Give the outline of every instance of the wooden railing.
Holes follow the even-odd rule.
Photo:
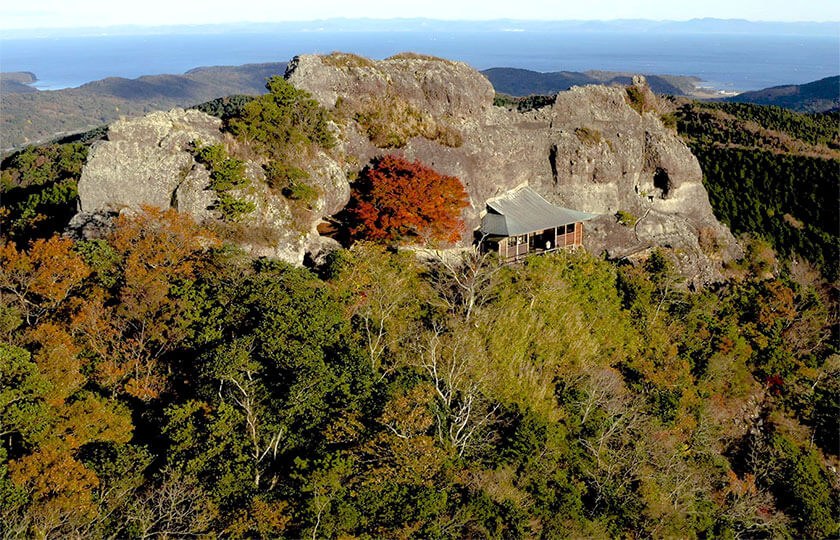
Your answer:
[[[541,236],[543,242],[531,240],[534,244],[534,249],[529,249],[529,243],[520,244],[513,246],[507,246],[500,249],[500,256],[507,260],[523,258],[530,253],[538,254],[557,251],[558,249],[571,248],[582,244],[583,230],[582,224],[578,223],[574,231],[561,235],[556,236],[556,244],[554,238],[550,235]],[[547,239],[551,241],[551,247],[547,250],[544,243]]]
[[[563,235],[557,235],[557,246],[562,247],[571,246],[580,243],[577,239],[577,232],[574,232]]]
[[[516,246],[509,246],[502,250],[501,256],[504,258],[509,258],[522,257],[528,254],[528,244],[523,243]]]

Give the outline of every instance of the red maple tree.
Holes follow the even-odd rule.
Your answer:
[[[457,242],[465,224],[460,218],[461,209],[469,204],[463,185],[458,178],[441,174],[417,161],[411,162],[397,155],[387,155],[376,160],[364,170],[353,186],[353,191],[347,211],[350,219],[350,234],[353,239],[363,239],[380,242],[417,242],[426,243],[434,241]]]

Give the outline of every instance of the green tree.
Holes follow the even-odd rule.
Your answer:
[[[234,134],[267,156],[282,160],[289,159],[288,155],[293,149],[303,145],[314,144],[328,149],[336,143],[328,125],[329,117],[326,110],[306,92],[297,88],[280,76],[274,76],[267,80],[266,87],[269,93],[245,104],[242,115],[230,120],[230,127]]]

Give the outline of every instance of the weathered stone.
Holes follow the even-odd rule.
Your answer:
[[[319,238],[315,227],[322,217],[338,212],[349,201],[349,187],[343,167],[326,153],[316,151],[307,164],[311,184],[322,194],[308,209],[303,202],[291,201],[267,187],[261,164],[253,160],[246,160],[246,175],[251,181],[249,186],[233,192],[235,196],[253,203],[256,209],[235,224],[219,223],[217,212],[213,208],[217,198],[210,186],[210,173],[205,166],[196,162],[190,150],[191,143],[199,139],[203,144],[225,143],[233,149],[238,144],[222,133],[220,120],[195,110],[174,109],[168,112],[157,112],[138,119],[119,121],[109,127],[108,138],[93,147],[79,182],[79,213],[70,225],[75,234],[87,237],[100,234],[107,221],[98,217],[110,213],[135,210],[142,204],[164,208],[172,208],[191,214],[199,221],[206,222],[253,255],[276,257],[295,264],[302,264],[309,245],[318,244]]]
[[[629,105],[626,89],[600,86],[576,87],[558,94],[552,105],[525,113],[493,106],[494,88],[484,76],[464,63],[414,57],[374,61],[363,59],[305,55],[293,59],[285,76],[335,114],[338,146],[329,152],[314,150],[305,159],[310,182],[321,194],[308,210],[267,188],[260,163],[249,161],[247,167],[253,184],[237,196],[253,201],[257,209],[239,224],[238,243],[256,255],[275,256],[300,265],[308,251],[313,257],[324,249],[315,227],[322,217],[338,213],[349,200],[348,175],[359,171],[373,158],[394,151],[375,147],[349,112],[398,102],[433,125],[458,135],[455,142],[424,133],[409,139],[398,152],[463,181],[471,202],[462,214],[467,226],[460,245],[469,245],[488,199],[526,183],[556,204],[601,215],[586,225],[585,245],[590,251],[618,258],[641,255],[656,246],[670,247],[687,278],[698,284],[719,279],[721,261],[738,254],[739,249],[729,230],[715,219],[702,180],[700,165],[676,133],[663,126],[655,109],[656,99],[642,79],[633,79],[647,104],[641,113]],[[212,219],[214,194],[207,189],[209,172],[194,161],[186,146],[195,138],[209,143],[226,140],[216,119],[198,112],[178,109],[112,125],[107,140],[94,147],[79,184],[81,212],[114,211],[144,203],[186,211],[202,219]],[[717,238],[718,253],[704,253],[699,241],[700,230]],[[620,210],[639,218],[633,226],[619,224],[614,215]]]
[[[95,144],[92,148],[78,185],[81,212],[91,212],[104,210],[117,211],[125,207],[134,207],[143,204],[167,208],[171,205],[173,195],[178,186],[193,167],[194,161],[186,146],[196,139],[209,143],[221,141],[220,120],[194,110],[174,109],[168,112],[155,112],[139,119],[121,120],[109,126],[108,140]]]
[[[659,245],[673,249],[680,267],[692,282],[698,284],[720,279],[720,261],[739,254],[739,249],[729,230],[715,219],[704,188],[699,163],[676,133],[664,127],[654,109],[657,101],[642,77],[633,80],[648,105],[642,114],[629,105],[625,89],[601,86],[576,87],[558,94],[552,106],[524,113],[492,106],[493,90],[487,79],[464,63],[421,59],[370,61],[361,66],[338,66],[320,56],[303,55],[291,61],[286,77],[297,86],[308,91],[328,109],[341,99],[363,102],[370,98],[402,100],[423,113],[451,121],[462,135],[463,143],[454,148],[420,136],[412,138],[400,152],[410,159],[418,159],[440,172],[460,178],[468,191],[471,205],[462,214],[467,226],[461,244],[470,242],[487,200],[526,182],[553,203],[602,215],[586,226],[585,245],[591,251],[621,258]],[[339,149],[363,166],[373,157],[393,151],[374,148],[351,119],[343,127]],[[705,254],[697,241],[701,227],[713,231],[722,247],[717,254]],[[621,226],[614,216],[620,210],[641,218],[634,227]]]

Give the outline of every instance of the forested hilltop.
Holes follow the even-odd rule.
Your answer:
[[[80,174],[90,159],[89,139],[26,149],[3,161],[0,254],[0,533],[4,537],[215,537],[256,538],[349,537],[519,538],[542,537],[837,537],[840,518],[838,294],[836,284],[774,252],[772,231],[745,220],[744,257],[725,264],[720,282],[693,291],[678,270],[679,253],[664,246],[630,262],[605,260],[581,250],[533,257],[520,264],[505,264],[489,254],[436,250],[462,235],[471,185],[408,153],[413,140],[426,149],[442,140],[456,150],[471,143],[463,124],[445,124],[413,102],[381,112],[368,102],[360,113],[344,102],[330,109],[278,76],[260,98],[221,100],[203,106],[202,127],[219,139],[198,140],[181,124],[184,146],[175,184],[205,178],[201,214],[137,205],[86,235],[61,236],[76,208]],[[262,232],[242,227],[269,197],[281,202],[297,220],[310,219],[321,197],[309,160],[342,144],[332,125],[359,126],[383,151],[364,165],[355,162],[346,206],[332,221],[342,245],[298,267],[238,248]],[[833,135],[815,116],[814,124],[775,122],[815,156],[832,156]],[[617,98],[628,122],[661,122],[640,89],[596,90]],[[592,129],[567,134],[568,148],[613,155],[609,134]],[[343,71],[386,69],[348,55],[326,57]],[[664,123],[691,123],[691,114],[710,112],[691,105]],[[183,191],[164,192],[165,206],[185,204]],[[733,182],[732,197],[753,197],[746,182]],[[504,119],[520,113],[489,105],[487,114]],[[707,231],[698,241],[711,254],[718,239]],[[726,119],[703,144],[717,148]],[[815,220],[834,200],[816,200]],[[126,141],[126,131],[114,130],[108,143]],[[570,111],[583,94],[564,96]],[[426,246],[422,259],[411,248]]]
[[[567,90],[576,85],[627,85],[631,83],[634,73],[592,70],[584,72],[539,72],[523,69],[498,67],[481,71],[492,83],[497,92],[512,96],[545,95]],[[702,95],[709,96],[711,92],[705,92],[696,85],[703,80],[696,77],[647,74],[645,76],[652,91],[659,94],[700,97]]]
[[[136,116],[158,110],[167,110],[175,106],[185,107],[231,94],[245,94],[256,95],[264,92],[264,82],[267,77],[285,71],[285,63],[266,63],[237,66],[211,66],[195,68],[183,74],[150,75],[132,79],[113,77],[87,83],[75,88],[39,91],[23,84],[13,84],[22,74],[12,73],[1,74],[3,102],[3,112],[0,116],[0,148],[3,152],[36,142],[45,142],[65,134],[78,132],[113,122],[123,116]]]
[[[747,103],[785,107],[794,111],[807,113],[837,111],[840,107],[840,76],[834,76],[803,84],[778,86],[744,93],[721,100],[732,103]]]

